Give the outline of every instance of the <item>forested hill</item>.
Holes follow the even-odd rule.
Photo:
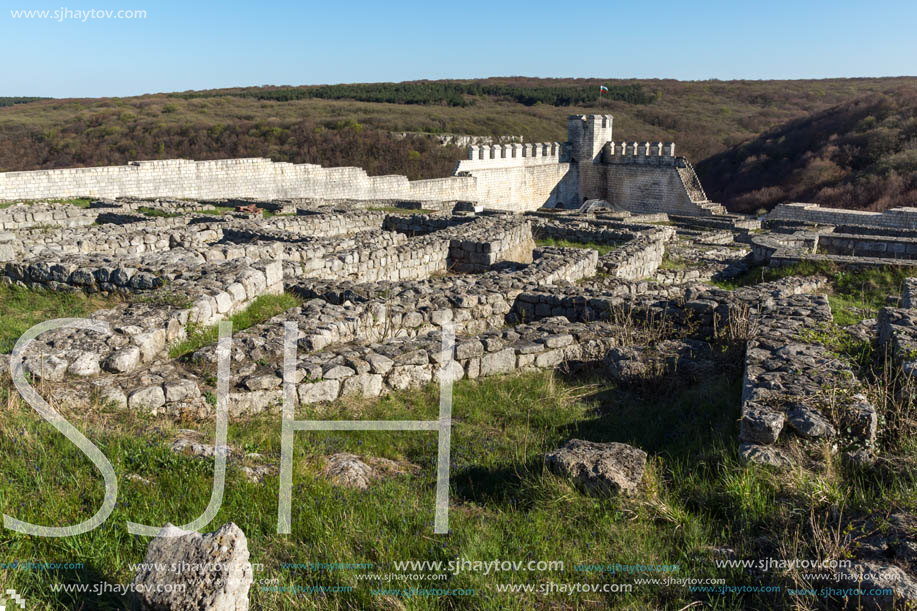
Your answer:
[[[405,174],[412,178],[448,176],[465,153],[461,147],[441,147],[434,138],[420,136],[397,137],[402,133],[435,135],[448,133],[490,137],[519,136],[530,142],[565,141],[568,113],[613,113],[615,139],[677,142],[677,151],[704,169],[704,184],[710,194],[748,209],[778,200],[751,194],[781,176],[776,170],[746,172],[727,160],[767,132],[809,117],[860,98],[894,101],[917,87],[917,78],[889,78],[765,81],[704,81],[584,79],[538,79],[519,76],[485,79],[307,86],[271,86],[152,94],[122,98],[62,99],[0,98],[0,171],[122,164],[130,160],[173,158],[207,159],[258,156],[299,163],[361,166],[371,174]],[[850,202],[877,201],[882,197],[850,196]],[[739,178],[740,190],[729,184]],[[882,124],[876,130],[896,129]]]
[[[890,207],[917,205],[917,88],[902,88],[893,95],[874,94],[859,98],[784,124],[740,145],[715,155],[696,165],[709,197],[726,204],[733,211],[750,212],[786,201],[810,201],[829,206],[880,211]]]

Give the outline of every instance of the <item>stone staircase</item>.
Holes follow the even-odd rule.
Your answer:
[[[705,211],[700,214],[707,215],[723,215],[727,214],[726,208],[721,204],[704,200],[703,202],[694,202],[698,207]]]
[[[726,208],[720,204],[709,201],[697,176],[693,167],[687,159],[683,157],[678,158],[677,170],[682,183],[683,184],[690,199],[699,208],[698,213],[705,216],[710,215],[723,215],[727,213]]]

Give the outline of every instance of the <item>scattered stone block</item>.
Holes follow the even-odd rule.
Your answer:
[[[631,446],[617,442],[601,443],[572,439],[564,444],[561,448],[546,455],[547,467],[557,474],[570,479],[578,486],[594,494],[632,494],[636,493],[643,478],[647,456],[645,452]]]

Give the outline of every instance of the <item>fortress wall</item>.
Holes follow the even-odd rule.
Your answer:
[[[558,203],[570,205],[574,203],[578,182],[577,173],[571,163],[560,161],[565,158],[564,146],[555,142],[543,143],[469,146],[469,159],[460,161],[455,171],[456,177],[472,177],[475,181],[475,194],[473,199],[486,207],[517,212],[535,210],[544,206],[555,207]]]
[[[697,207],[691,200],[674,166],[670,168],[633,164],[613,164],[605,167],[607,179],[607,201],[633,212],[664,212],[672,214],[697,215]]]
[[[797,221],[830,225],[841,225],[848,224],[913,230],[917,229],[917,208],[909,207],[895,208],[880,212],[826,208],[813,203],[788,203],[777,206],[768,213],[766,221]]]
[[[602,162],[608,164],[628,164],[658,166],[675,167],[676,163],[675,150],[675,144],[671,142],[667,143],[657,142],[622,142],[616,143],[611,141],[604,144],[602,151]]]
[[[426,200],[466,200],[477,201],[476,190],[476,179],[468,176],[455,176],[444,178],[409,181],[409,199]]]
[[[547,143],[539,143],[469,146],[469,158],[459,162],[456,173],[482,169],[502,168],[552,164],[559,163],[563,152],[563,146],[555,141]]]
[[[554,207],[560,203],[568,205],[575,200],[577,187],[576,172],[572,170],[570,163],[554,163],[552,164],[476,170],[470,173],[476,181],[476,200],[486,207],[517,212],[531,211],[545,206]]]
[[[0,200],[26,200],[82,197],[168,197],[206,199],[241,197],[267,199],[313,197],[333,197],[363,199],[416,198],[473,199],[474,178],[454,177],[413,183],[403,176],[368,176],[364,170],[354,167],[323,168],[317,165],[274,162],[264,157],[207,161],[194,161],[177,159],[133,162],[123,166],[0,173]]]

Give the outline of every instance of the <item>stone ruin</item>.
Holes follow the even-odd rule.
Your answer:
[[[810,332],[832,321],[824,277],[790,278],[728,290],[713,284],[741,276],[757,263],[777,266],[803,261],[849,266],[912,265],[917,259],[917,227],[907,210],[861,215],[797,205],[779,207],[762,219],[727,214],[710,205],[692,211],[588,206],[583,211],[540,209],[517,214],[454,199],[428,200],[320,198],[187,200],[160,197],[96,199],[86,208],[44,202],[0,208],[0,281],[30,288],[121,295],[119,303],[90,316],[111,326],[109,335],[82,329],[51,330],[38,337],[26,352],[25,367],[56,400],[77,402],[96,395],[122,408],[175,417],[212,419],[216,345],[205,345],[178,359],[169,351],[196,331],[244,310],[261,296],[289,292],[303,303],[275,317],[233,334],[229,407],[233,419],[263,412],[280,413],[284,322],[297,322],[296,401],[307,406],[350,396],[374,397],[435,382],[439,368],[442,325],[450,322],[457,334],[451,379],[469,379],[532,370],[590,368],[623,383],[655,375],[704,375],[714,367],[711,343],[723,337],[742,345],[743,372],[737,450],[743,460],[782,469],[818,460],[794,449],[827,441],[851,460],[870,461],[881,422],[854,370]],[[546,458],[551,467],[593,493],[632,492],[639,484],[647,455],[627,446],[573,440]],[[856,329],[867,339],[886,346],[908,374],[917,368],[917,281],[910,281],[879,315]],[[332,473],[344,482],[372,481],[372,467],[345,454]],[[602,145],[598,152],[628,170],[645,164],[617,158],[629,149]],[[208,446],[184,439],[174,446],[207,457]],[[246,468],[252,477],[263,477],[270,467]],[[671,167],[663,147],[655,166]],[[602,255],[594,248],[538,244],[604,245]]]
[[[709,284],[743,274],[771,244],[769,262],[782,265],[795,244],[835,235],[822,227],[788,233],[780,220],[767,232],[757,220],[731,215],[678,216],[663,213],[635,214],[597,209],[595,213],[536,211],[520,215],[497,212],[411,213],[411,203],[369,207],[365,201],[307,199],[258,203],[264,208],[289,211],[264,219],[260,213],[239,213],[239,201],[98,200],[85,210],[58,203],[0,209],[3,281],[32,288],[123,295],[123,301],[91,316],[110,325],[109,336],[82,329],[49,330],[32,343],[25,361],[26,370],[70,397],[98,395],[126,408],[176,416],[211,417],[215,408],[204,398],[213,388],[216,345],[205,345],[181,360],[169,358],[170,350],[190,333],[241,311],[262,295],[292,293],[303,303],[276,318],[234,333],[230,406],[233,416],[276,410],[281,398],[282,321],[298,324],[297,399],[303,405],[354,395],[371,397],[432,382],[438,364],[440,327],[451,322],[457,335],[453,378],[473,378],[536,368],[555,368],[569,362],[602,364],[610,376],[628,369],[613,360],[647,357],[621,351],[621,317],[666,319],[673,338],[708,340],[732,318],[754,319],[754,332],[747,335],[740,443],[744,458],[776,465],[791,462],[778,448],[783,434],[819,439],[841,433],[818,409],[817,395],[826,384],[847,390],[842,407],[832,404],[831,413],[843,415],[843,429],[867,446],[876,438],[876,416],[848,367],[800,331],[831,319],[822,278],[791,279],[729,291]],[[903,356],[912,352],[910,284],[898,308],[883,310],[874,332]],[[609,246],[605,255],[588,248],[536,246],[535,239]],[[873,231],[857,238],[872,243],[885,237]],[[164,214],[153,218],[140,211],[149,207]],[[200,213],[221,206],[227,215]],[[822,258],[810,251],[791,256]]]

